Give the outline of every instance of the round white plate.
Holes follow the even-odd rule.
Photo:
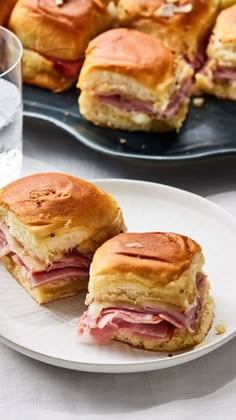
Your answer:
[[[205,270],[209,277],[212,287],[212,293],[215,299],[215,315],[214,322],[210,331],[203,343],[193,349],[170,355],[133,349],[128,345],[116,342],[105,345],[94,345],[86,343],[83,338],[78,337],[76,331],[77,320],[84,310],[83,302],[84,296],[69,298],[43,306],[38,306],[6,271],[0,266],[1,279],[0,286],[0,329],[1,341],[18,351],[31,357],[53,365],[84,371],[101,372],[138,372],[164,368],[187,362],[203,355],[217,348],[232,338],[236,333],[235,310],[235,296],[236,292],[235,273],[236,239],[236,219],[224,210],[207,200],[187,192],[163,185],[138,181],[122,180],[96,180],[92,181],[115,197],[122,207],[127,225],[130,231],[169,231],[176,232],[190,236],[201,244],[206,259]],[[215,327],[220,321],[224,323],[226,330],[221,336],[216,334]]]

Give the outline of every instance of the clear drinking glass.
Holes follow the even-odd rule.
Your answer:
[[[21,68],[22,46],[18,38],[11,32],[5,28],[0,26],[0,187],[4,186],[19,176],[22,164],[22,124],[23,120],[22,99],[22,81]]]

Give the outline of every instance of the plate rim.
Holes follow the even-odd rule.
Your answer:
[[[54,117],[45,115],[43,112],[35,111],[31,111],[24,109],[23,112],[23,116],[32,120],[37,120],[47,122],[63,130],[68,133],[79,142],[92,150],[103,154],[109,156],[119,159],[150,162],[157,162],[170,163],[185,162],[198,161],[225,156],[231,156],[236,155],[236,148],[229,147],[225,147],[222,150],[218,149],[209,151],[201,152],[197,152],[186,153],[185,155],[168,157],[169,156],[154,155],[156,156],[131,153],[121,152],[109,149],[89,140],[75,129],[65,122],[61,120]],[[28,106],[27,100],[25,100],[24,105]]]
[[[187,363],[191,361],[199,358],[211,352],[225,344],[236,336],[236,328],[227,335],[223,334],[217,341],[203,346],[200,345],[183,353],[174,355],[170,358],[167,353],[162,359],[152,360],[132,361],[117,363],[106,363],[80,362],[52,356],[45,353],[39,352],[24,346],[2,335],[0,330],[0,341],[9,347],[29,357],[51,365],[74,370],[97,373],[127,373],[140,372],[164,369]],[[183,194],[206,204],[219,212],[228,219],[236,226],[236,218],[228,211],[219,205],[206,198],[194,193],[178,188],[163,184],[152,182],[139,180],[120,178],[95,178],[87,180],[105,190],[106,184],[128,184],[147,185],[155,188],[170,191],[174,191]],[[104,184],[104,187],[98,184]]]

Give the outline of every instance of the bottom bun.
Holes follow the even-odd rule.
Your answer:
[[[200,91],[206,93],[213,95],[221,99],[225,99],[232,100],[236,101],[236,82],[229,83],[227,82],[218,82],[213,80],[210,73],[205,75],[205,74],[200,73],[196,75],[197,86]]]
[[[48,303],[62,298],[69,297],[76,295],[81,292],[86,291],[88,286],[88,278],[78,279],[73,278],[69,280],[67,279],[63,280],[63,279],[49,282],[36,287],[32,288],[30,282],[25,278],[24,271],[19,265],[15,264],[13,260],[8,256],[4,256],[1,261],[5,267],[23,288],[27,291],[30,296],[40,304]]]
[[[23,82],[30,84],[54,91],[55,93],[63,91],[69,89],[75,82],[78,76],[71,78],[66,78],[62,76],[59,72],[55,70],[53,62],[47,59],[38,53],[30,50],[24,49],[22,61],[23,77]]]
[[[175,130],[179,130],[185,118],[188,108],[189,100],[187,96],[185,102],[180,107],[176,115],[168,119],[161,118],[159,119],[145,112],[127,111],[118,107],[117,107],[103,103],[97,99],[94,95],[89,93],[86,91],[82,91],[79,98],[80,111],[83,116],[90,121],[99,126],[131,131],[164,132]]]
[[[172,352],[192,347],[202,342],[211,327],[213,319],[214,313],[214,301],[212,296],[208,295],[203,308],[201,320],[198,328],[193,334],[187,330],[176,329],[176,331],[173,335],[170,341],[161,343],[153,340],[145,339],[139,337],[131,336],[115,335],[114,339],[129,344],[134,347],[146,350],[154,351],[167,352]]]

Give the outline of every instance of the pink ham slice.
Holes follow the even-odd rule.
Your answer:
[[[213,75],[213,79],[217,81],[219,81],[236,82],[236,67],[229,67],[223,66],[219,66],[214,70]]]
[[[184,102],[188,93],[191,83],[191,78],[187,78],[183,83],[181,87],[171,98],[168,106],[165,111],[161,113],[161,112],[154,110],[152,102],[148,101],[144,101],[137,99],[132,99],[126,98],[119,94],[105,95],[96,95],[97,99],[102,103],[117,107],[127,111],[139,112],[143,112],[148,114],[154,117],[161,118],[170,118],[174,116],[178,112],[179,108]]]
[[[112,340],[115,334],[119,332],[120,335],[125,335],[142,337],[147,339],[158,340],[158,342],[163,341],[169,341],[173,333],[173,326],[169,323],[165,321],[160,321],[153,324],[145,322],[129,322],[123,319],[123,317],[110,317],[110,321],[106,325],[101,328],[101,324],[90,329],[88,327],[89,322],[87,313],[85,313],[81,319],[79,323],[78,330],[79,335],[83,335],[85,333],[89,333],[97,342],[101,344],[105,344]]]
[[[65,60],[61,60],[57,58],[40,52],[36,50],[32,50],[43,57],[52,62],[54,67],[57,72],[61,74],[61,76],[65,78],[66,79],[77,78],[84,62],[85,57],[84,56],[80,57],[76,60],[71,61]]]
[[[84,269],[70,267],[66,267],[64,268],[58,269],[47,272],[37,273],[33,274],[29,272],[28,271],[27,276],[28,280],[30,280],[32,287],[36,287],[46,283],[58,280],[58,281],[63,280],[63,281],[75,279],[77,280],[79,279],[88,278],[89,276],[89,271]]]
[[[76,279],[81,278],[81,279],[89,277],[89,268],[92,258],[92,253],[89,254],[76,254],[72,255],[68,254],[62,259],[54,262],[49,266],[47,270],[43,271],[31,271],[23,262],[20,257],[15,254],[12,257],[13,261],[17,264],[25,269],[27,278],[31,283],[32,287],[36,287],[46,283],[58,280],[67,280],[75,278]]]
[[[103,308],[97,318],[90,315],[90,307],[83,315],[78,324],[78,335],[89,334],[100,343],[106,343],[113,339],[116,333],[123,335],[135,335],[139,337],[147,337],[161,341],[169,341],[175,328],[184,329],[191,331],[195,325],[196,319],[201,307],[201,300],[197,295],[194,301],[184,312],[178,312],[168,305],[152,307],[153,306],[147,306],[143,309],[138,310],[121,307],[117,307]],[[206,277],[204,273],[197,273],[196,278],[196,288],[200,291],[206,281]]]
[[[63,77],[67,79],[76,78],[80,72],[81,69],[84,61],[84,57],[74,61],[68,61],[60,60],[56,58],[43,54],[38,53],[53,63],[55,70],[59,72]]]
[[[89,275],[89,268],[93,257],[93,253],[80,253],[76,251],[73,251],[64,255],[63,258],[54,261],[47,265],[44,261],[40,261],[33,257],[26,254],[21,244],[11,235],[7,226],[4,226],[0,231],[0,258],[10,253],[13,261],[25,270],[26,276],[31,283],[32,287],[36,287],[49,282],[59,280],[80,279],[87,278]]]

